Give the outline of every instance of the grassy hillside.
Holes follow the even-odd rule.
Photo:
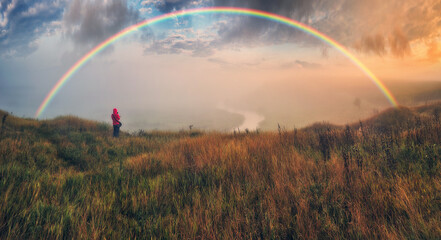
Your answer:
[[[0,239],[105,239],[196,238],[221,239],[243,238],[288,239],[362,239],[369,238],[392,239],[441,239],[441,125],[439,115],[441,104],[414,108],[391,109],[364,121],[348,126],[336,126],[324,123],[318,123],[303,129],[253,133],[183,132],[140,132],[134,136],[124,132],[119,140],[111,137],[111,126],[70,116],[43,121],[7,116],[0,132]],[[0,121],[6,113],[0,111]]]

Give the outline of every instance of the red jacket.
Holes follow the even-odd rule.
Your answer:
[[[111,117],[113,121],[113,125],[118,125],[119,123],[120,117],[116,108],[113,109],[113,115],[112,113]]]

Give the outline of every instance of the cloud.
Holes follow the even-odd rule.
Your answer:
[[[142,2],[143,6],[154,8],[165,13],[176,10],[198,6],[225,6],[242,7],[267,11],[291,18],[309,25],[324,33],[343,45],[369,55],[386,56],[401,58],[411,56],[413,43],[418,42],[422,43],[436,41],[441,32],[441,2],[437,0],[419,0],[411,1],[393,0],[389,1],[375,0],[337,0],[333,1],[321,0],[275,0],[271,1],[263,0],[201,0],[197,1],[185,0],[147,0]],[[211,29],[217,35],[213,38],[200,40],[202,47],[194,41],[172,45],[168,40],[155,43],[156,50],[152,47],[147,50],[161,53],[181,53],[192,48],[202,49],[202,52],[212,52],[218,49],[229,48],[246,48],[288,43],[295,43],[301,46],[320,48],[324,57],[328,56],[328,45],[304,32],[268,20],[245,16],[223,15],[221,20],[214,23]],[[189,23],[175,26],[179,27],[192,27],[191,19],[186,19]]]
[[[210,45],[212,45],[212,41],[202,38],[190,38],[183,34],[175,34],[167,37],[167,38],[155,41],[146,48],[144,52],[146,54],[175,54],[186,53],[196,57],[206,57],[211,56],[214,52],[214,48]]]
[[[138,10],[142,13],[144,13],[151,14],[153,10],[151,7],[147,8],[145,7]]]
[[[156,4],[158,2],[162,0],[144,0],[146,1],[142,1],[141,4],[141,5],[145,6],[146,5]]]
[[[148,52],[155,52],[161,54],[181,53],[185,50],[191,50],[195,56],[210,56],[215,50],[233,46],[240,47],[252,47],[290,42],[296,42],[300,44],[311,46],[323,46],[323,43],[304,33],[287,26],[283,25],[264,19],[242,16],[222,16],[222,21],[215,22],[209,31],[215,32],[215,38],[207,39],[200,37],[185,43],[176,41],[183,41],[170,38],[158,41],[145,50]],[[307,22],[314,11],[315,4],[323,0],[276,0],[272,1],[258,0],[231,1],[223,0],[206,1],[202,0],[196,1],[186,0],[151,0],[142,2],[143,5],[156,7],[160,11],[165,13],[175,10],[197,6],[206,6],[209,4],[216,6],[224,6],[245,7],[273,12]],[[184,24],[185,27],[191,27],[191,17],[188,24]]]
[[[300,20],[314,12],[314,6],[318,3],[322,2],[324,0],[274,0],[270,1],[266,0],[243,0],[239,1],[235,0],[210,0],[212,1],[202,0],[149,0],[141,2],[142,5],[148,5],[152,4],[160,11],[164,13],[191,7],[203,5],[226,6],[250,8],[267,11],[291,17]]]
[[[87,1],[79,0],[73,0],[67,9],[63,19],[63,23],[65,35],[71,38],[77,46],[88,47],[96,45],[129,25],[136,23],[139,19],[139,11],[129,7],[126,0],[109,0],[105,1],[97,0],[91,0]]]
[[[310,25],[348,47],[352,47],[361,52],[381,56],[391,56],[400,58],[410,56],[412,52],[412,42],[418,41],[429,42],[439,37],[441,30],[441,2],[437,0],[416,0],[412,1],[392,0],[388,1],[376,0],[338,0],[334,1],[318,0],[275,0],[271,1],[263,0],[213,0],[209,3],[214,6],[229,6],[251,8],[271,12],[297,20]],[[323,43],[299,31],[264,19],[258,19],[251,17],[233,17],[229,16],[224,25],[218,26],[218,36],[215,46],[219,47],[232,44],[242,47],[253,47],[257,45],[266,45],[286,43],[296,43],[307,46],[323,47]],[[165,12],[191,7],[192,1],[188,0],[149,0],[155,3],[159,10]],[[202,1],[202,5],[209,2]]]
[[[291,62],[281,64],[281,68],[294,68],[311,69],[317,69],[322,67],[322,65],[315,63],[313,63],[305,61],[300,60],[296,60]]]
[[[195,7],[204,5],[208,4],[209,0],[146,0],[141,2],[141,5],[146,6],[153,6],[160,11],[164,13],[166,13],[187,8]]]
[[[6,57],[17,56],[24,56],[28,55],[37,49],[39,38],[44,35],[56,31],[62,32],[67,38],[72,39],[76,47],[85,48],[89,48],[97,44],[131,24],[138,22],[139,18],[139,10],[130,8],[125,0],[75,0],[71,1],[61,0],[0,0],[0,56]],[[147,7],[145,11],[150,11]]]
[[[214,63],[224,67],[234,67],[238,65],[236,64],[234,64],[229,61],[224,60],[220,58],[208,58],[207,60],[212,63]]]
[[[367,36],[363,38],[354,45],[354,48],[362,52],[368,53],[372,53],[381,56],[383,56],[389,53],[396,57],[402,57],[407,56],[411,54],[411,50],[410,43],[408,37],[404,35],[403,31],[400,29],[395,29],[387,39],[383,34],[376,34],[371,36]]]
[[[358,42],[354,46],[357,50],[362,51],[369,53],[373,53],[381,56],[385,55],[387,51],[386,48],[386,40],[384,36],[380,34],[376,34],[372,36],[367,36],[363,38]]]
[[[302,32],[294,30],[290,27],[284,26],[264,19],[260,19],[249,17],[229,17],[227,22],[219,27],[217,32],[219,37],[217,41],[219,46],[231,45],[232,44],[242,47],[252,47],[264,45],[270,45],[296,41],[298,43],[317,43],[317,42]]]
[[[318,6],[316,5],[322,1],[320,0],[274,0],[270,1],[264,0],[246,0],[242,1],[228,0],[214,0],[214,6],[227,6],[242,7],[260,10],[266,11],[289,17],[301,21],[307,20],[310,15],[315,12],[315,8]]]
[[[390,35],[389,40],[391,52],[392,54],[398,57],[402,57],[408,55],[410,55],[411,51],[409,42],[408,37],[404,35],[404,34],[401,30],[397,29]]]
[[[245,68],[257,69],[263,66],[263,64],[268,62],[268,59],[263,58],[257,59],[240,60],[240,59],[231,60],[231,58],[227,59],[213,56],[214,57],[207,58],[206,60],[211,63],[217,64],[221,67],[231,70],[231,69],[242,70]]]
[[[78,47],[89,48],[97,44],[126,27],[139,21],[141,13],[166,12],[187,8],[209,6],[224,6],[243,7],[267,11],[288,17],[310,25],[346,46],[367,54],[400,57],[412,56],[412,44],[419,41],[423,43],[437,41],[441,32],[441,2],[437,0],[392,0],[388,1],[374,0],[260,0],[152,0],[138,1],[139,8],[135,9],[125,0],[0,0],[0,56],[24,56],[37,49],[39,38],[45,34],[59,30]],[[222,21],[216,22],[211,30],[216,36],[209,39],[198,39],[175,40],[175,46],[166,42],[158,42],[157,46],[164,45],[161,51],[178,52],[193,52],[198,57],[225,47],[250,47],[288,43],[293,43],[326,49],[324,43],[298,30],[268,20],[251,17],[226,15],[222,17]],[[176,28],[187,28],[192,26],[192,17],[178,19]]]
[[[296,60],[295,63],[302,68],[314,69],[322,67],[321,66],[320,64],[307,62],[306,61]]]
[[[186,7],[190,5],[193,1],[194,0],[160,0],[162,1],[157,1],[155,2],[155,6],[159,11],[164,12],[170,12],[172,11],[181,9]]]
[[[441,31],[441,27],[438,22],[441,20],[440,9],[440,4],[439,0],[423,0],[407,1],[393,0],[389,1],[371,0],[344,0],[330,16],[314,24],[314,26],[328,34],[344,45],[353,47],[359,51],[369,54],[375,54],[381,56],[387,55],[400,58],[412,55],[412,42],[423,42],[432,41]]]
[[[63,12],[64,1],[58,0],[54,0],[50,1],[46,0],[35,1],[27,0],[0,0],[0,56],[5,57],[27,56],[33,52],[38,48],[38,39],[43,35],[60,27],[52,23],[57,21],[61,16]]]
[[[245,46],[250,46],[274,44],[295,41],[307,44],[322,44],[314,40],[305,34],[290,27],[284,26],[268,20],[251,17],[242,16],[240,17],[227,17],[227,23],[223,25],[219,25],[218,34],[216,46],[232,44]],[[310,18],[315,11],[315,9],[322,0],[274,0],[270,1],[264,0],[244,0],[240,1],[232,0],[214,0],[209,2],[215,6],[225,6],[242,7],[267,11],[275,13],[301,21],[308,22]],[[174,10],[178,10],[195,6],[201,6],[208,3],[208,1],[176,0],[160,0],[155,3],[156,8],[162,12],[169,12]]]
[[[438,42],[434,41],[427,45],[427,60],[431,62],[438,62],[441,58],[441,50],[439,46]]]

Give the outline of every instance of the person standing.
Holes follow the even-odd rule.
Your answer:
[[[113,133],[113,137],[119,137],[119,130],[122,125],[122,123],[118,120],[120,120],[120,116],[117,109],[115,107],[113,110],[113,114],[111,116],[113,123],[113,127],[114,131]]]

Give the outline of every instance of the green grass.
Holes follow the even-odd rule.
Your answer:
[[[441,123],[436,112],[440,104],[415,108],[392,109],[364,121],[346,127],[319,123],[303,129],[253,133],[185,132],[140,132],[132,135],[122,132],[120,139],[111,138],[111,126],[70,116],[43,121],[7,116],[0,138],[0,239],[154,239],[159,238],[186,239],[191,238],[226,239],[258,238],[273,239],[441,239]],[[0,117],[7,113],[0,111]]]

